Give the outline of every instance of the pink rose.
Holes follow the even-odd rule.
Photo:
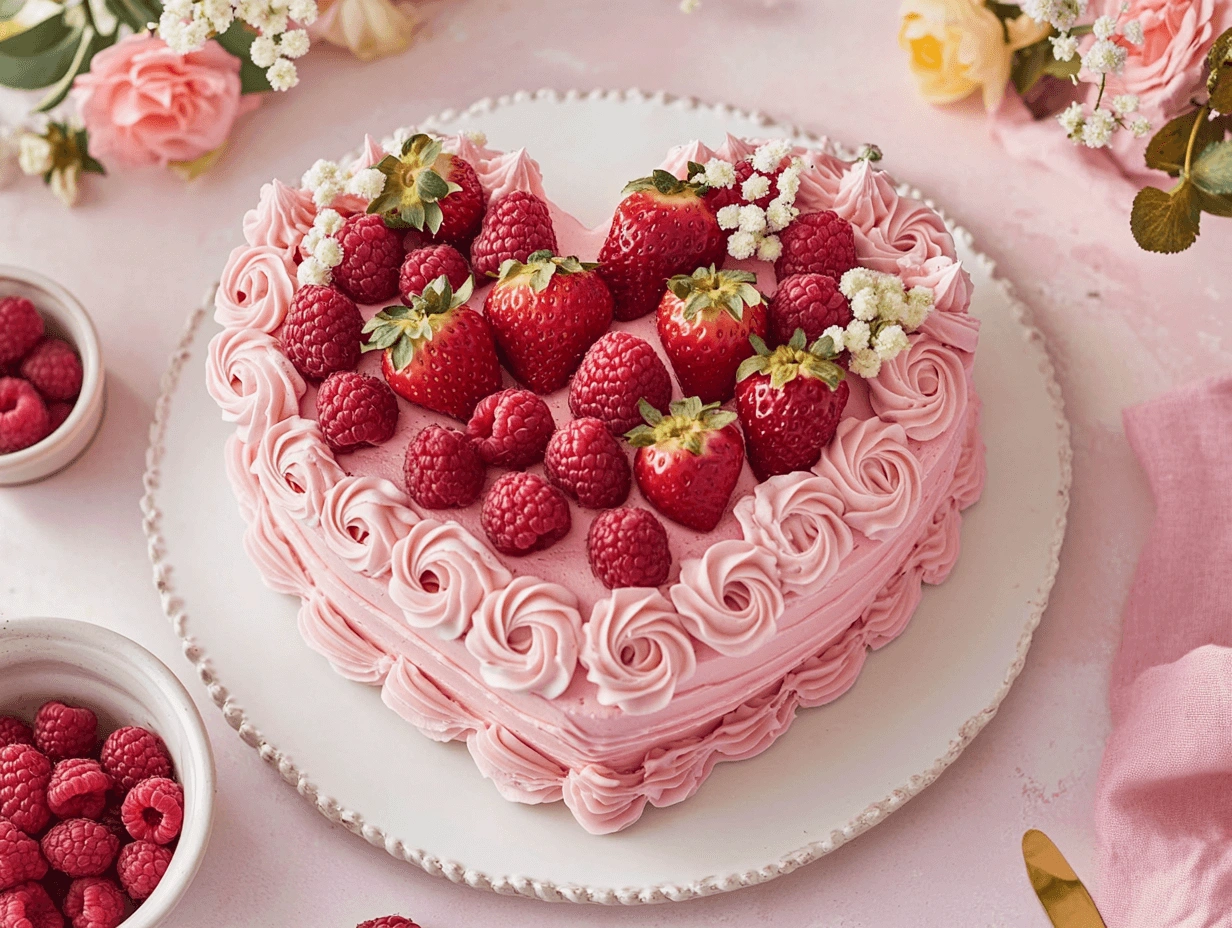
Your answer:
[[[160,38],[134,35],[95,55],[89,72],[78,77],[75,85],[82,117],[90,134],[91,150],[101,161],[136,166],[191,161],[223,145],[237,116],[258,104],[256,98],[241,103],[240,60],[212,41],[198,51],[182,56],[172,52]]]

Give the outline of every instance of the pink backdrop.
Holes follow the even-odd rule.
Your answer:
[[[187,678],[188,670],[153,592],[137,506],[147,427],[164,365],[190,310],[240,237],[239,219],[269,177],[295,178],[315,159],[440,110],[519,89],[641,86],[754,108],[850,143],[875,140],[886,151],[888,167],[944,204],[1017,285],[1048,337],[1074,428],[1075,474],[1070,528],[1058,582],[1026,669],[995,720],[939,782],[872,832],[820,862],[765,886],[695,903],[634,910],[579,909],[486,895],[427,876],[327,823],[238,740],[196,681],[188,680],[216,744],[220,781],[218,819],[210,855],[171,924],[351,926],[363,918],[398,910],[432,928],[654,925],[1002,928],[1047,924],[1024,876],[1018,841],[1027,826],[1049,831],[1084,876],[1091,874],[1094,781],[1107,729],[1106,684],[1130,574],[1151,515],[1146,484],[1125,442],[1119,410],[1177,385],[1232,367],[1232,284],[1214,268],[1232,248],[1232,222],[1211,220],[1195,248],[1169,259],[1140,253],[1128,233],[1128,203],[1111,201],[1080,181],[1014,162],[990,140],[976,102],[936,111],[917,101],[895,37],[897,2],[711,0],[686,20],[672,1],[461,0],[432,4],[429,31],[406,57],[363,66],[337,50],[320,49],[302,63],[303,85],[242,122],[221,165],[193,186],[159,171],[128,173],[94,185],[86,203],[68,213],[34,184],[0,192],[0,260],[28,266],[60,280],[89,306],[100,329],[109,375],[109,411],[97,443],[72,470],[39,486],[0,492],[0,615],[50,614],[92,619],[137,637]],[[716,67],[721,53],[745,64],[737,70]]]

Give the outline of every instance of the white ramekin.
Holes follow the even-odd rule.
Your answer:
[[[200,715],[183,685],[159,659],[132,640],[101,626],[59,618],[0,618],[0,715],[14,714],[29,722],[38,706],[52,699],[90,708],[98,714],[100,736],[125,725],[145,726],[162,737],[175,764],[175,772],[185,791],[185,818],[171,863],[157,888],[123,924],[125,928],[153,928],[165,921],[195,876],[202,861],[212,828],[216,782],[213,753]]]
[[[0,487],[36,481],[51,475],[73,462],[88,446],[99,429],[105,408],[104,370],[97,333],[84,308],[69,292],[54,282],[32,271],[12,266],[0,265],[0,297],[13,295],[26,297],[32,301],[44,319],[48,333],[65,339],[75,347],[82,361],[83,377],[81,392],[70,415],[53,433],[34,445],[16,452],[0,455]]]

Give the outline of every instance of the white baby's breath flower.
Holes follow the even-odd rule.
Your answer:
[[[739,260],[751,258],[755,252],[757,244],[757,240],[753,232],[739,231],[732,234],[728,240],[728,252],[730,256]]]
[[[715,158],[711,158],[704,167],[705,173],[705,183],[711,187],[723,189],[729,188],[734,185],[736,178],[734,167],[730,162]]]
[[[1078,50],[1079,42],[1078,37],[1068,34],[1049,37],[1053,50],[1053,55],[1056,60],[1066,62],[1073,60]]]
[[[1025,0],[1021,5],[1022,11],[1037,22],[1050,24],[1060,32],[1068,31],[1086,10],[1088,0]]]
[[[856,267],[850,269],[842,275],[839,286],[840,292],[850,300],[858,291],[875,286],[874,272],[864,267]]]
[[[316,0],[291,0],[288,11],[292,19],[301,26],[311,26],[319,16],[319,12]]]
[[[739,230],[743,232],[756,233],[763,231],[766,227],[766,213],[762,208],[754,204],[747,204],[739,208]]]
[[[878,356],[883,361],[889,361],[911,346],[906,334],[901,326],[894,324],[883,327],[877,335],[874,346]]]
[[[768,174],[773,172],[784,158],[790,153],[792,143],[783,139],[769,141],[757,148],[751,158],[751,162],[754,170]]]
[[[770,178],[764,175],[754,173],[743,182],[741,189],[741,194],[744,200],[751,203],[766,195],[770,189]]]
[[[294,59],[301,57],[307,53],[310,47],[309,35],[305,29],[296,29],[284,33],[279,40],[278,48],[281,55],[287,58]]]
[[[800,178],[803,168],[803,162],[794,158],[792,166],[782,172],[777,180],[777,187],[780,193],[789,203],[793,203],[800,187]]]
[[[314,227],[310,228],[301,245],[308,254],[314,254],[322,239],[326,238],[326,233],[320,228],[314,225]]]
[[[261,68],[270,68],[279,58],[279,51],[277,43],[271,38],[267,36],[260,36],[254,39],[250,47],[250,57],[254,65]]]
[[[367,168],[356,173],[348,183],[348,192],[370,201],[381,195],[384,188],[386,179],[384,174],[376,168]]]
[[[858,291],[851,299],[851,305],[853,316],[859,320],[870,322],[878,317],[879,301],[875,288],[866,288]]]
[[[343,255],[342,249],[339,243],[335,238],[325,237],[320,240],[312,252],[312,256],[326,266],[332,268],[337,266],[342,261]]]
[[[724,230],[733,230],[739,228],[740,218],[740,206],[736,204],[730,204],[721,208],[718,212],[716,216],[720,228]]]
[[[319,211],[313,222],[313,228],[321,231],[324,235],[332,236],[341,230],[344,220],[339,212],[331,208],[327,208]]]
[[[822,333],[822,337],[826,337],[830,338],[835,350],[836,354],[844,350],[845,340],[845,331],[841,326],[833,325],[826,328]]]
[[[854,353],[868,347],[871,334],[870,326],[864,320],[854,319],[846,327],[844,335],[844,345],[848,351]]]
[[[698,184],[705,184],[705,175],[704,171],[699,171],[690,176],[686,177],[689,183]]]
[[[779,232],[786,228],[798,216],[799,210],[779,198],[775,198],[770,203],[767,209],[767,227],[772,232]]]
[[[407,128],[401,127],[394,131],[392,135],[382,141],[382,147],[388,154],[400,155],[405,142],[410,138],[412,133]]]
[[[1100,109],[1093,112],[1083,125],[1081,140],[1083,145],[1090,148],[1102,148],[1107,146],[1116,128],[1115,118],[1111,112]]]
[[[297,271],[297,281],[302,286],[328,284],[332,278],[329,268],[314,257],[309,257],[300,264]]]
[[[168,0],[163,6],[163,11],[179,20],[186,20],[192,18],[193,14],[193,4],[192,0]]]
[[[462,131],[462,135],[472,142],[475,145],[481,147],[486,146],[488,140],[485,132],[474,129]]]
[[[1115,113],[1122,116],[1128,115],[1137,111],[1140,102],[1138,96],[1134,94],[1124,94],[1116,96],[1112,99],[1111,104]]]
[[[1092,73],[1102,75],[1122,72],[1127,59],[1127,50],[1113,41],[1106,39],[1100,39],[1095,42],[1082,58],[1082,66]]]
[[[1096,18],[1092,26],[1092,31],[1096,38],[1101,40],[1110,38],[1116,33],[1116,18],[1104,15]]]
[[[51,170],[53,163],[53,150],[51,144],[45,137],[31,133],[24,133],[19,137],[18,150],[18,161],[21,171],[27,175],[42,175]]]
[[[1132,45],[1139,46],[1143,44],[1144,40],[1144,28],[1139,20],[1134,19],[1125,22],[1121,27],[1121,33]]]
[[[202,16],[206,19],[217,33],[225,32],[234,20],[234,8],[230,0],[201,0],[199,7],[202,12]]]
[[[880,320],[892,323],[900,323],[907,314],[907,301],[901,281],[894,277],[897,287],[878,287],[878,300],[877,315]]]
[[[1083,106],[1077,102],[1073,102],[1057,116],[1057,120],[1065,131],[1071,138],[1075,137],[1080,133],[1085,122],[1086,116]]]
[[[880,372],[882,361],[876,351],[866,347],[851,353],[851,358],[849,362],[849,370],[853,373],[866,379],[875,378]]]
[[[1146,117],[1138,117],[1129,123],[1128,127],[1131,133],[1137,138],[1143,138],[1150,134],[1152,129],[1152,125]]]
[[[934,306],[935,296],[932,289],[924,286],[915,286],[907,293],[906,308],[900,319],[906,331],[915,331],[925,320]]]
[[[761,261],[774,262],[782,255],[782,245],[780,239],[775,235],[765,235],[758,244],[757,249],[757,256]]]

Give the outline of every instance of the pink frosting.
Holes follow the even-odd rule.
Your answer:
[[[311,193],[305,190],[288,186],[277,179],[262,186],[258,205],[246,213],[243,219],[243,231],[245,239],[251,246],[270,246],[289,252],[294,252],[313,224],[316,212]]]
[[[568,687],[576,667],[582,624],[575,595],[561,586],[521,575],[504,587],[486,596],[475,613],[464,643],[468,651],[479,661],[481,677],[491,687],[518,692],[535,692],[548,699],[556,698]]]
[[[727,133],[723,142],[715,152],[715,157],[735,163],[752,155],[760,144],[760,140],[746,139]]]
[[[224,447],[224,465],[229,481],[236,496],[241,516],[250,523],[261,502],[256,482],[251,472],[251,467],[254,457],[251,446],[245,443],[234,433],[228,437]]]
[[[838,698],[852,686],[859,675],[867,654],[867,649],[858,626],[852,626],[840,640],[803,664],[787,676],[784,685],[797,693],[800,706],[810,708],[826,704]]]
[[[741,705],[722,719],[714,743],[717,752],[729,760],[741,760],[754,756],[764,750],[788,728],[793,718],[797,702],[796,694],[790,688],[781,688],[776,692],[762,694]]]
[[[720,757],[714,749],[713,734],[709,737],[692,737],[665,747],[658,747],[652,750],[642,762],[643,778],[642,791],[656,807],[664,807],[683,801],[693,795],[710,773]]]
[[[982,493],[986,477],[985,447],[979,429],[981,401],[972,388],[971,392],[972,408],[967,421],[963,447],[953,480],[954,500],[959,509],[964,509],[974,504]]]
[[[316,422],[294,415],[269,427],[261,438],[252,468],[266,494],[293,518],[311,525],[318,523],[325,493],[345,475],[322,438]]]
[[[942,508],[935,514],[926,535],[917,545],[914,559],[921,572],[922,581],[936,586],[945,581],[956,563],[960,554],[961,540],[960,534],[962,521],[960,511],[956,505],[950,505]]]
[[[870,405],[882,420],[902,425],[907,438],[926,442],[941,435],[951,428],[967,408],[967,373],[962,359],[953,351],[925,335],[911,335],[909,348],[882,366],[879,376],[868,381]]]
[[[480,772],[492,781],[501,795],[510,800],[527,804],[554,802],[562,798],[561,787],[566,770],[528,745],[502,725],[482,726],[467,737],[467,746]]]
[[[920,331],[943,343],[968,353],[974,353],[978,343],[979,321],[967,313],[972,291],[970,276],[960,263],[943,256],[929,259],[923,266],[904,269],[900,275],[906,287],[925,286],[934,292],[934,307],[920,327]]]
[[[640,778],[637,774],[620,774],[600,765],[589,764],[579,769],[569,771],[563,785],[563,800],[577,820],[589,833],[599,835],[617,832],[636,821],[641,815],[647,800],[646,796],[638,790]]]
[[[392,659],[378,646],[361,633],[322,596],[314,595],[303,600],[298,615],[299,631],[308,645],[327,658],[336,672],[348,679],[371,685],[382,684],[392,665]]]
[[[442,639],[451,640],[462,635],[470,625],[472,616],[486,595],[507,586],[512,579],[511,574],[484,545],[457,523],[424,519],[416,524],[393,548],[389,596],[402,610],[404,620],[413,628],[431,630]]]
[[[790,595],[809,596],[819,591],[837,572],[842,561],[853,549],[852,533],[842,517],[843,501],[831,481],[803,472],[774,476],[759,485],[735,506],[734,513],[741,526],[745,540],[772,553],[776,559],[780,581],[785,592]]]
[[[541,170],[537,162],[523,149],[502,154],[474,165],[481,184],[487,195],[489,204],[515,191],[528,192],[546,201],[547,197],[543,187]]]
[[[686,179],[688,162],[704,164],[717,156],[715,152],[703,143],[696,139],[686,144],[671,148],[659,168],[681,179]]]
[[[343,476],[324,496],[320,517],[323,537],[329,548],[354,570],[371,577],[383,577],[390,573],[394,545],[420,520],[410,508],[407,496],[391,481],[372,476]]]
[[[876,651],[899,636],[906,627],[919,604],[921,597],[921,570],[918,566],[903,569],[878,595],[862,616],[861,622],[864,632],[864,639],[868,646]]]
[[[299,595],[310,589],[312,585],[296,552],[277,523],[269,506],[262,503],[253,514],[244,535],[243,546],[247,555],[256,565],[266,586],[277,592],[292,595]]]
[[[883,203],[889,208],[869,230],[857,225],[854,229],[857,255],[863,265],[884,273],[899,274],[903,269],[919,267],[931,259],[939,257],[956,258],[954,242],[940,215],[917,200],[897,194],[881,174],[879,183],[873,182],[877,189],[877,203]],[[875,176],[876,172],[869,172],[868,176]]]
[[[880,540],[888,537],[915,514],[923,493],[922,480],[918,461],[907,445],[906,436],[901,426],[872,419],[862,421],[849,417],[841,421],[833,440],[824,452],[814,472],[831,481],[844,503],[844,518],[847,523],[870,539]]]
[[[474,166],[498,156],[503,153],[478,143],[469,136],[461,133],[445,137],[442,141],[442,150],[458,156]]]
[[[743,656],[754,652],[773,635],[784,606],[775,554],[745,540],[729,539],[712,544],[702,557],[686,561],[682,567],[679,582],[672,587],[670,593],[682,624],[694,637],[725,656]]]
[[[296,290],[296,268],[288,252],[271,245],[239,246],[232,251],[223,272],[215,300],[215,320],[224,327],[243,327],[271,334],[280,326]]]
[[[230,328],[218,333],[209,344],[206,363],[206,387],[221,409],[224,421],[236,422],[238,438],[247,442],[250,436],[260,436],[273,424],[298,413],[299,401],[306,389],[304,381],[287,358],[282,354],[276,341],[266,333],[246,328]]]
[[[436,741],[445,742],[461,739],[483,724],[465,712],[459,704],[450,698],[410,660],[400,656],[396,659],[385,680],[382,689],[382,702],[426,735]]]
[[[840,216],[851,222],[857,232],[867,236],[880,224],[888,220],[900,200],[894,182],[886,172],[874,169],[868,160],[859,160],[842,177],[831,208]],[[857,253],[859,253],[859,234],[857,240]]]
[[[629,714],[646,714],[664,708],[671,700],[679,684],[691,677],[697,667],[692,642],[672,606],[655,588],[619,588],[596,603],[586,626],[581,661],[588,671],[587,679],[598,687],[597,699],[603,705],[616,705]]]
[[[827,153],[819,150],[807,152],[803,156],[807,169],[801,173],[800,186],[796,196],[795,205],[803,212],[813,212],[832,208],[841,186],[843,177],[850,167],[849,163]]]

